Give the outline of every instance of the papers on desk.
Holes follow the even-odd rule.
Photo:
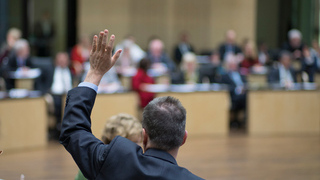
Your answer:
[[[13,79],[34,79],[40,76],[41,74],[41,72],[39,68],[29,69],[25,69],[19,68],[15,71],[10,72],[10,77]]]
[[[171,91],[172,92],[179,92],[184,93],[200,91],[223,91],[228,90],[228,87],[226,85],[220,84],[178,84],[174,85],[160,84],[149,84],[144,86],[144,91],[155,93],[167,92]]]
[[[147,84],[145,85],[143,90],[147,92],[157,93],[164,92],[170,91],[169,90],[170,86],[166,84]]]
[[[24,98],[28,97],[32,98],[39,97],[41,96],[41,92],[39,91],[30,91],[26,89],[11,89],[8,94],[9,96],[9,98]]]

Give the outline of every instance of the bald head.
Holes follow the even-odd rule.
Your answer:
[[[228,30],[226,33],[226,42],[229,44],[234,44],[236,39],[236,32],[233,30]]]
[[[159,39],[155,39],[151,41],[149,45],[149,49],[152,55],[155,56],[160,56],[162,54],[164,46],[163,42]]]

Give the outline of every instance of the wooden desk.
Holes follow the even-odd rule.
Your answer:
[[[267,84],[267,78],[266,76],[268,75],[258,74],[250,74],[247,76],[248,82],[249,84],[259,86],[266,86]]]
[[[47,115],[46,106],[45,102],[43,98],[26,98],[22,99],[10,99],[0,100],[0,148],[5,151],[10,150],[18,150],[30,148],[41,147],[47,145]]]
[[[320,134],[320,91],[250,91],[248,98],[248,132],[252,134]]]
[[[20,89],[34,90],[34,79],[15,79],[15,88]]]
[[[182,104],[187,110],[187,121],[186,128],[188,131],[189,135],[227,135],[229,130],[228,131],[229,122],[228,118],[229,106],[229,93],[226,91],[219,92],[203,92],[181,93],[175,93],[171,92],[165,93],[160,93],[157,95],[158,97],[163,96],[172,96],[180,100]]]
[[[95,104],[93,109],[91,117],[92,119],[92,131],[95,136],[100,139],[101,139],[103,129],[106,122],[111,116],[121,113],[125,113],[130,114],[136,117],[137,116],[137,112],[138,98],[136,94],[132,92],[128,93],[110,94],[98,94],[96,98]]]

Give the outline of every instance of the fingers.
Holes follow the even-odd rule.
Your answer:
[[[93,38],[92,48],[91,53],[94,53],[97,49],[97,36],[96,34]]]
[[[112,60],[112,64],[115,64],[119,57],[122,51],[121,49],[119,50],[113,55]]]
[[[102,42],[101,51],[105,51],[107,45],[108,37],[108,31],[106,28],[104,31]]]
[[[97,47],[97,51],[99,52],[101,50],[102,42],[104,34],[104,33],[102,30],[99,34],[98,44]]]
[[[110,39],[108,43],[107,49],[107,53],[111,55],[112,53],[112,51],[115,39],[115,35],[111,35]]]

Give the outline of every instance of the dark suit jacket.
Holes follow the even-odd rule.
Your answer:
[[[226,51],[226,46],[227,46],[226,44],[222,44],[219,48],[219,51],[220,57],[223,61],[224,59],[224,58]],[[240,48],[241,47],[239,47],[236,45],[232,45],[232,47],[235,55],[236,54],[240,53],[242,52]]]
[[[231,109],[234,110],[242,109],[246,108],[246,96],[247,92],[245,88],[244,91],[242,94],[237,94],[236,91],[236,87],[237,87],[235,83],[231,77],[230,73],[227,73],[221,76],[221,83],[224,84],[228,85],[232,104]],[[241,74],[241,79],[244,84],[244,87],[247,82],[246,77],[242,75]]]
[[[267,82],[270,83],[274,83],[272,84],[279,83],[280,83],[280,72],[279,68],[271,68],[269,71],[268,75],[267,76]],[[297,81],[296,73],[294,69],[290,68],[290,72],[294,82],[298,82]]]
[[[155,149],[148,149],[144,154],[141,147],[123,137],[117,137],[108,145],[104,144],[91,133],[91,123],[90,116],[95,101],[96,93],[94,90],[86,87],[78,87],[71,90],[67,95],[65,111],[61,130],[60,141],[72,156],[86,178],[91,179],[109,179],[118,180],[128,179],[133,180],[137,179],[141,180],[146,179],[169,179],[180,180],[201,179],[190,172],[186,169],[178,166],[176,160],[168,153],[164,151]]]
[[[18,57],[14,56],[13,57],[9,59],[8,66],[9,70],[12,71],[13,71],[17,70],[18,66],[17,62],[17,58]],[[33,68],[33,65],[30,57],[28,57],[25,61],[25,66],[30,67],[28,68]]]
[[[176,67],[175,68],[175,64],[169,56],[168,54],[164,53],[163,52],[159,60],[160,62],[165,64],[167,66],[168,70],[172,72],[174,71]],[[148,57],[149,60],[150,58],[151,64],[155,63],[155,59],[154,56],[151,55],[151,53],[148,53],[147,57]]]
[[[178,66],[181,62],[182,58],[183,55],[179,47],[179,43],[175,48],[174,54],[175,60]],[[194,48],[189,44],[188,49],[190,52],[194,52]]]

